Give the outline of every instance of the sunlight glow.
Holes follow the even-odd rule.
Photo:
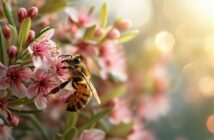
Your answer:
[[[158,49],[163,52],[167,52],[171,50],[173,47],[175,43],[174,37],[169,32],[163,31],[161,32],[159,32],[155,37],[155,43]]]
[[[195,6],[196,14],[195,13],[196,19],[197,17],[199,21],[200,19],[200,22],[208,24],[213,24],[214,22],[214,0],[193,0],[192,3],[196,5]]]

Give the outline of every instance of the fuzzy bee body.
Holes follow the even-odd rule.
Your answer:
[[[52,90],[50,93],[54,94],[55,93],[62,89],[69,83],[71,83],[73,88],[75,89],[75,90],[74,94],[69,97],[67,101],[67,111],[75,112],[85,107],[89,101],[92,95],[93,94],[100,105],[100,100],[97,94],[96,90],[90,81],[90,73],[85,65],[84,63],[83,65],[83,59],[81,55],[77,55],[73,56],[69,55],[65,55],[66,59],[65,58],[62,62],[67,64],[68,65],[62,68],[67,69],[70,71],[70,76],[69,80],[64,82],[60,85]]]
[[[68,111],[70,111],[74,112],[83,108],[84,108],[89,101],[92,95],[91,91],[85,80],[80,77],[74,77],[72,83],[72,85],[75,90],[75,91],[74,95],[69,98],[67,102],[68,103],[67,108]]]

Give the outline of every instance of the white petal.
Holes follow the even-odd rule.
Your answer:
[[[20,83],[16,85],[13,85],[11,88],[14,95],[20,98],[24,97],[25,95],[26,97],[27,91],[27,90],[24,84]]]
[[[94,130],[84,130],[81,135],[79,140],[104,140],[105,138],[105,132],[101,130],[97,129],[92,129]]]
[[[65,11],[71,18],[74,22],[78,22],[78,15],[77,11],[73,8],[71,7],[69,7],[65,9]]]
[[[37,87],[34,83],[34,85],[30,85],[27,90],[27,97],[30,98],[31,98],[37,95]]]
[[[38,95],[34,100],[35,104],[38,109],[45,109],[47,106],[47,101],[46,97],[42,96],[43,95]]]
[[[41,58],[37,56],[33,56],[33,63],[36,68],[40,68],[42,65],[43,64]]]

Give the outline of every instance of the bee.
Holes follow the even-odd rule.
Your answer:
[[[60,57],[64,58],[62,61],[62,63],[66,63],[67,65],[61,68],[66,69],[68,69],[70,74],[70,78],[66,81],[61,84],[57,87],[51,90],[51,94],[57,93],[58,91],[62,89],[69,83],[71,83],[73,88],[75,89],[74,95],[70,96],[67,101],[67,106],[66,110],[68,111],[75,112],[85,107],[89,101],[92,95],[92,93],[99,104],[101,103],[100,99],[95,88],[91,82],[90,80],[90,76],[91,76],[89,71],[85,64],[83,62],[84,58],[80,55],[63,55]]]

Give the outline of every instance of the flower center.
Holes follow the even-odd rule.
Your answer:
[[[41,80],[39,83],[40,86],[42,87],[46,87],[46,81],[45,80]]]
[[[17,73],[9,73],[8,76],[12,81],[15,81],[19,79],[19,74]]]

